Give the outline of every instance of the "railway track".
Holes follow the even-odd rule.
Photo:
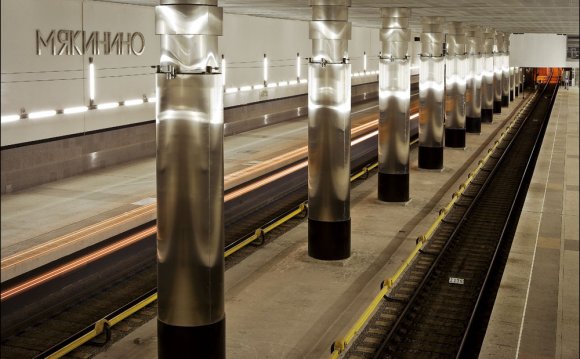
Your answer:
[[[1,284],[3,291],[29,279],[67,265],[77,258],[101,250],[123,238],[147,231],[152,231],[147,237],[106,256],[103,260],[96,261],[25,292],[2,302],[2,320],[10,319],[17,324],[9,327],[11,334],[7,337],[3,327],[1,358],[20,358],[47,357],[58,348],[94,329],[94,323],[106,318],[111,318],[118,309],[126,306],[129,299],[142,297],[146,293],[152,293],[156,287],[156,245],[153,221],[135,229],[34,271],[22,277]],[[264,227],[275,218],[282,216],[307,199],[307,167],[301,169],[226,203],[225,214],[226,224],[226,250],[252,234],[256,228]],[[118,340],[156,315],[155,301],[112,330],[105,328],[104,334],[65,357],[90,357],[103,350],[103,346]],[[355,171],[376,160],[376,135],[354,145],[352,150],[353,158],[352,167]],[[278,226],[265,237],[254,242],[258,244],[272,240],[297,225],[304,217],[305,211],[302,216],[298,216]],[[250,246],[226,259],[226,269],[238,262],[255,250],[257,246]],[[119,263],[122,263],[123,273],[119,275]],[[62,304],[60,298],[65,298],[66,305]],[[278,170],[290,168],[292,164]]]
[[[556,91],[557,85],[549,85],[539,94],[533,106],[529,106],[523,110],[519,120],[512,125],[485,164],[443,220],[431,238],[417,256],[409,269],[382,302],[368,323],[344,354],[344,358],[472,358],[477,357],[490,313],[523,203]]]
[[[148,250],[151,260],[143,264],[126,276],[110,284],[96,293],[92,293],[88,299],[84,296],[58,313],[2,341],[1,358],[46,358],[58,348],[87,332],[93,330],[93,323],[100,319],[113,317],[112,311],[118,313],[119,308],[128,307],[127,298],[139,298],[155,292],[156,283],[155,238],[151,237],[146,240],[153,242],[152,250]],[[108,346],[155,317],[157,312],[157,302],[155,301],[134,313],[129,320],[111,330],[107,330],[98,338],[80,347],[63,358],[86,358],[91,357],[101,352]],[[226,259],[226,270],[234,265],[253,252],[257,250],[260,245],[274,240],[303,221],[307,212],[304,212],[277,227],[255,245],[247,247]],[[283,205],[269,206],[267,215],[282,214],[305,200],[304,191],[296,191],[287,197]],[[247,234],[247,228],[253,228],[257,224],[263,226],[267,224],[252,218],[236,223],[236,232],[228,231],[229,243],[233,243],[232,239],[239,233]],[[246,233],[241,230],[245,225]],[[358,182],[366,178],[362,177]]]

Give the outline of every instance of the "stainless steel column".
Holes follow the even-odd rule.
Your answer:
[[[217,7],[217,0],[162,0],[161,5],[156,7],[156,33],[161,35],[161,58],[156,77],[157,97],[157,228],[158,296],[158,358],[225,358],[224,268],[223,185],[223,95],[222,78],[218,70],[218,36],[222,34],[222,8]]]
[[[418,167],[424,169],[443,169],[444,107],[444,81],[445,63],[443,53],[444,36],[443,31],[443,17],[430,16],[422,18],[421,50],[420,59],[419,94],[420,102],[419,125],[419,142]]]
[[[447,48],[446,60],[445,103],[445,146],[453,148],[464,148],[465,144],[466,128],[465,129],[466,117],[466,106],[465,102],[467,69],[466,42],[465,30],[462,22],[454,21],[447,24],[446,42]]]
[[[481,121],[487,123],[491,123],[493,119],[494,105],[494,55],[495,31],[490,28],[485,28],[483,35],[483,66],[482,89],[482,100]]]
[[[514,94],[516,97],[519,96],[519,90],[520,76],[520,72],[519,74],[520,68],[518,67],[514,67],[514,81],[515,79],[514,88]]]
[[[502,107],[508,107],[510,102],[510,82],[509,59],[509,33],[502,33],[502,45],[501,49],[502,57]]]
[[[511,66],[509,68],[510,86],[510,101],[514,101],[515,91],[515,83],[516,85],[515,78],[515,68]]]
[[[524,68],[521,68],[520,66],[520,81],[519,85],[520,89],[520,93],[524,94]]]
[[[494,89],[493,112],[496,113],[501,113],[502,101],[502,95],[503,61],[503,55],[501,52],[502,49],[503,35],[502,33],[496,31],[495,36],[494,54],[493,58],[494,62],[494,83],[493,87]]]
[[[310,38],[312,42],[312,57],[309,64],[309,78],[308,85],[309,103],[308,151],[309,155],[308,172],[309,217],[308,224],[308,252],[311,257],[324,260],[335,260],[348,258],[350,254],[350,149],[351,125],[350,121],[351,103],[351,68],[348,62],[348,41],[351,36],[351,25],[348,21],[348,8],[351,0],[309,0],[312,7],[312,20],[310,24]]]
[[[482,29],[478,26],[470,26],[466,32],[468,60],[468,70],[466,96],[466,131],[470,133],[481,133],[482,109],[482,87],[484,63],[483,52],[483,34]]]
[[[378,142],[378,196],[379,200],[390,202],[405,202],[409,200],[409,163],[410,129],[409,111],[410,103],[410,59],[407,55],[410,38],[410,31],[408,27],[411,10],[404,8],[382,8],[381,13],[383,25],[380,34],[382,49],[379,61],[379,108],[380,112]]]

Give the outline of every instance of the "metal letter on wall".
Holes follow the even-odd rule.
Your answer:
[[[308,252],[311,257],[326,260],[344,259],[350,257],[350,172],[351,126],[350,122],[351,102],[351,68],[348,62],[348,41],[351,36],[351,25],[348,21],[348,8],[351,0],[311,0],[312,12],[312,20],[309,25],[310,35],[312,42],[312,57],[309,63],[308,100],[309,115],[308,138],[308,196],[309,200],[308,223]]]
[[[379,108],[380,112],[378,142],[378,198],[383,201],[392,202],[405,202],[409,200],[409,159],[410,121],[409,117],[410,97],[410,59],[408,55],[410,32],[408,25],[411,13],[410,9],[402,8],[381,8],[381,15],[383,25],[380,34],[382,49],[379,61]]]
[[[158,358],[225,358],[224,263],[224,232],[223,213],[224,193],[223,124],[223,85],[217,62],[218,38],[222,33],[222,9],[213,5],[197,5],[198,1],[182,1],[177,6],[173,0],[166,0],[156,7],[156,31],[161,37],[161,58],[156,77],[157,89],[157,209],[158,311]]]
[[[40,30],[36,30],[36,54],[38,55],[42,55],[42,47],[46,47],[48,48],[51,55],[56,55],[55,40],[55,30],[51,31],[47,37],[43,38],[41,33]]]

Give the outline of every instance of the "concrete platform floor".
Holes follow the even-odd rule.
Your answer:
[[[579,143],[579,87],[571,87],[567,90],[560,88],[553,110],[514,239],[481,352],[479,358],[579,358]]]
[[[148,158],[121,165],[99,170],[14,193],[1,195],[1,278],[2,282],[44,264],[155,219],[155,158]],[[226,137],[224,141],[226,189],[286,164],[294,157],[287,155],[296,149],[307,146],[307,118],[301,118]],[[378,108],[375,102],[353,106],[352,119],[354,128],[376,119]]]
[[[445,149],[444,171],[422,171],[417,169],[417,149],[413,150],[411,156],[411,201],[406,204],[383,203],[377,200],[377,175],[372,176],[354,188],[351,193],[352,235],[352,256],[345,261],[327,262],[314,260],[307,256],[307,225],[306,221],[260,249],[226,271],[226,334],[228,358],[327,358],[330,353],[330,345],[350,328],[379,290],[380,281],[393,274],[415,246],[415,239],[426,231],[436,218],[438,210],[449,202],[453,193],[485,154],[505,124],[505,118],[522,99],[521,95],[490,124],[483,124],[481,135],[468,135],[466,150]],[[152,320],[109,348],[97,357],[101,359],[124,358],[156,358],[156,320]]]

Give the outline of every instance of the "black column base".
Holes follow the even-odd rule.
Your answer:
[[[510,101],[512,101],[513,103],[514,99],[514,92],[512,89],[510,92]]]
[[[502,102],[500,101],[495,101],[494,99],[493,106],[493,113],[501,113]]]
[[[211,358],[221,359],[226,357],[225,328],[225,318],[213,324],[203,326],[187,327],[175,326],[166,324],[159,320],[157,321],[158,339],[158,358],[160,359]]]
[[[466,129],[462,128],[445,128],[445,147],[456,148],[465,148],[466,138]]]
[[[308,218],[308,255],[313,258],[321,260],[341,260],[350,257],[351,241],[351,220],[331,222],[313,220]]]
[[[502,94],[502,98],[501,105],[503,107],[508,107],[509,105],[509,96],[503,96]]]
[[[524,91],[524,87],[523,84],[521,84],[519,85],[520,89],[520,93],[522,93],[522,95]]]
[[[466,132],[471,133],[481,133],[481,126],[482,118],[466,117]]]
[[[488,123],[492,123],[493,121],[493,113],[495,112],[491,109],[482,109],[481,112],[481,122]]]
[[[418,167],[422,169],[443,169],[443,147],[433,147],[419,146],[418,159]]]
[[[518,97],[519,95],[519,86],[516,86],[515,89],[515,96]]]
[[[409,174],[389,174],[378,172],[378,199],[385,202],[407,202],[409,199]]]

